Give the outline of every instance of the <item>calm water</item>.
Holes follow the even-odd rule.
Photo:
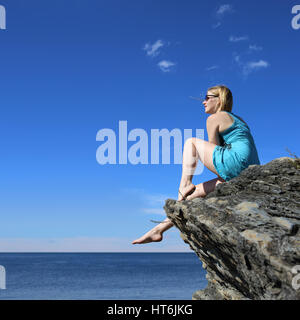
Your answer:
[[[6,290],[0,290],[0,299],[20,299],[24,300],[39,299],[82,299],[119,300],[126,299],[135,300],[144,299],[191,300],[193,293],[197,290],[205,288],[207,284],[205,277],[206,272],[202,267],[201,262],[194,253],[0,253],[0,265],[4,266],[6,271]]]

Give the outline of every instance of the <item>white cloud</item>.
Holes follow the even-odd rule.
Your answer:
[[[214,25],[211,27],[214,29],[218,28],[221,24],[221,22],[219,22]]]
[[[265,68],[269,66],[269,63],[268,62],[263,60],[260,60],[256,62],[248,62],[247,65],[250,69]]]
[[[174,63],[170,61],[164,60],[163,60],[159,62],[158,65],[160,69],[164,72],[168,72],[172,69],[171,68],[175,66],[175,63]]]
[[[214,66],[208,67],[206,69],[207,71],[211,71],[219,68],[220,67],[216,65],[212,65]]]
[[[248,40],[248,36],[234,37],[236,36],[230,36],[229,41],[232,42],[236,42]]]
[[[222,5],[218,8],[216,12],[217,16],[219,16],[219,17],[224,15],[226,13],[230,13],[234,12],[233,7],[233,6],[229,4],[226,4]]]
[[[236,63],[240,64],[241,63],[240,59],[240,55],[234,54],[234,59]]]
[[[143,50],[145,50],[148,56],[154,57],[158,55],[160,53],[159,48],[163,47],[164,46],[164,42],[161,40],[157,40],[156,42],[152,44],[148,43],[144,46]]]
[[[233,13],[234,11],[233,6],[229,4],[222,4],[224,5],[220,5],[216,10],[213,15],[217,19],[217,23],[213,25],[212,26],[213,29],[215,29],[221,26],[221,21],[225,15],[229,13]]]
[[[249,45],[249,49],[253,51],[261,51],[263,48],[259,46],[255,45]]]
[[[269,67],[270,65],[267,61],[263,60],[255,61],[249,61],[245,62],[241,60],[241,56],[235,53],[234,54],[234,60],[237,64],[241,71],[244,77],[246,77],[251,73],[260,69]]]
[[[243,64],[242,68],[242,72],[244,76],[248,76],[251,73],[255,71],[260,69],[269,67],[270,65],[267,61],[261,60],[257,61],[250,61]]]

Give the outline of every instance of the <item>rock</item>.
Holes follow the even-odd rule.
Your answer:
[[[237,177],[216,187],[215,191],[203,198],[180,202],[170,199],[166,200],[164,208],[167,215],[181,232],[181,237],[198,256],[207,272],[208,287],[194,293],[193,300],[241,300],[245,299],[266,300],[273,300],[300,299],[300,264],[300,160],[286,157],[274,160],[264,165],[251,165]],[[298,279],[294,278],[298,269]]]

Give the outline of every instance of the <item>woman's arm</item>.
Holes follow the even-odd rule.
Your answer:
[[[212,114],[207,118],[206,127],[207,125],[208,140],[209,142],[217,145],[221,145],[220,141],[219,130],[219,124],[218,115],[216,114]]]

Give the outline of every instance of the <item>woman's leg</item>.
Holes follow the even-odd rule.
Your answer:
[[[195,138],[191,138],[186,141],[184,147],[183,154],[182,175],[179,187],[178,197],[178,201],[181,201],[195,189],[192,179],[199,159],[209,170],[218,175],[218,174],[213,164],[213,152],[216,145],[208,142],[201,139]]]
[[[163,236],[162,236],[164,232],[173,226],[173,223],[167,218],[149,231],[141,237],[133,241],[132,244],[142,244],[152,242],[158,242],[162,240],[163,238]]]
[[[194,138],[190,138],[185,142],[183,153],[182,175],[179,188],[180,192],[178,195],[178,201],[182,201],[184,196],[185,197],[194,191],[191,195],[186,198],[189,200],[198,197],[205,197],[209,192],[213,191],[217,184],[224,182],[220,177],[200,184],[195,187],[192,183],[192,179],[199,159],[210,171],[211,171],[217,174],[213,164],[213,151],[216,145],[200,139]],[[156,226],[141,237],[133,241],[132,244],[138,244],[161,241],[163,233],[174,225],[168,218]]]
[[[142,244],[152,242],[158,242],[162,240],[163,238],[163,234],[166,230],[170,229],[173,225],[173,224],[167,217],[165,220],[146,233],[146,234],[139,238],[133,241],[132,244]],[[224,182],[224,180],[219,178],[214,178],[216,179],[213,179],[197,185],[195,190],[191,195],[187,197],[187,201],[193,199],[197,197],[204,197],[209,193],[213,191],[218,184]]]

